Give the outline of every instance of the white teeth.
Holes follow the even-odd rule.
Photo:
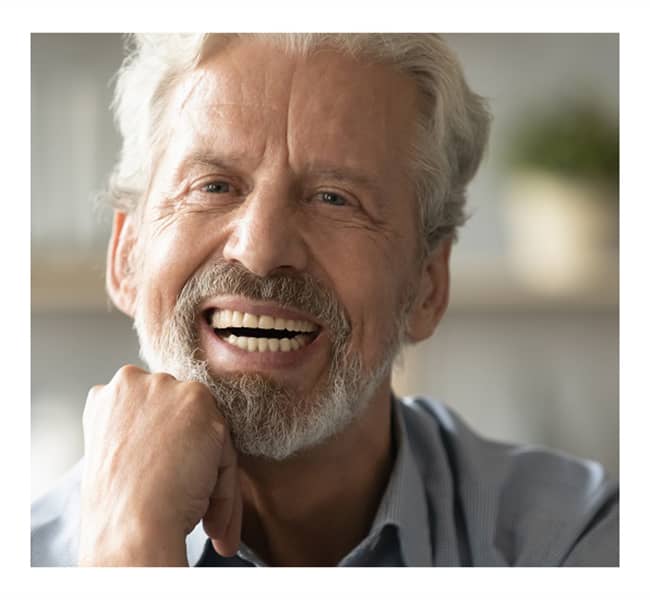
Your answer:
[[[299,350],[308,344],[312,339],[306,334],[317,331],[316,325],[307,321],[279,318],[275,318],[268,315],[255,315],[234,310],[214,310],[211,319],[211,326],[218,330],[243,328],[263,330],[285,330],[299,333],[292,338],[260,337],[238,336],[233,333],[223,339],[230,344],[248,352],[286,352]]]
[[[262,329],[273,329],[274,325],[274,321],[273,317],[263,315],[259,317],[258,327]]]
[[[242,327],[251,328],[258,328],[258,316],[247,313],[244,313],[242,321]]]
[[[277,318],[267,315],[255,315],[234,310],[224,310],[215,310],[212,315],[211,322],[211,327],[220,329],[245,327],[250,328],[285,330],[306,333],[315,332],[317,329],[316,325],[304,320],[295,320],[291,319]]]
[[[233,334],[223,339],[230,344],[248,352],[286,352],[298,350],[308,344],[309,340],[308,335],[298,335],[292,339],[286,338],[279,339],[275,338],[259,338],[244,336],[236,336]]]

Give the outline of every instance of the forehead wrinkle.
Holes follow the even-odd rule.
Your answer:
[[[284,138],[285,142],[285,152],[287,165],[291,168],[294,163],[291,140],[291,131],[292,115],[294,108],[294,101],[293,103],[295,85],[296,65],[294,61],[294,65],[291,70],[290,81],[288,88],[288,92],[286,110]]]
[[[260,76],[251,80],[242,58],[235,54],[227,65],[205,63],[187,83],[180,103],[185,115],[185,123],[191,127],[190,139],[186,138],[185,155],[178,156],[185,165],[190,161],[217,165],[248,162],[257,164],[273,149],[273,162],[281,161],[294,173],[356,183],[376,189],[386,168],[395,168],[395,159],[400,153],[396,147],[399,141],[389,135],[389,117],[397,111],[394,103],[384,99],[383,78],[375,70],[378,65],[362,65],[362,71],[372,75],[365,89],[359,89],[352,74],[339,70],[340,60],[346,58],[333,53],[334,60],[316,60],[315,65],[310,58],[286,61],[277,77],[273,69],[263,69]],[[351,83],[358,102],[363,101],[365,114],[372,113],[374,126],[364,131],[348,108],[348,100],[335,91]],[[313,83],[331,81],[324,94],[313,97]],[[379,173],[373,174],[372,165],[381,161]],[[306,140],[311,140],[310,146],[305,145]]]
[[[231,55],[224,57],[230,60],[224,64],[219,62],[209,63],[203,67],[204,73],[199,86],[195,86],[195,106],[188,105],[188,112],[194,128],[203,118],[206,123],[201,123],[201,130],[215,128],[219,123],[223,126],[232,125],[237,129],[253,135],[247,137],[260,139],[260,133],[270,134],[269,124],[277,128],[286,118],[287,105],[285,100],[286,88],[283,82],[278,82],[265,70],[251,81],[249,70],[239,57]],[[281,134],[280,140],[284,138],[284,132],[277,132],[273,135]]]
[[[233,42],[220,52],[203,62],[199,68],[203,70],[208,79],[206,83],[212,88],[209,95],[230,97],[234,99],[230,102],[222,101],[222,105],[235,105],[253,107],[262,107],[275,112],[286,109],[284,102],[276,103],[269,101],[277,98],[279,89],[283,93],[290,86],[285,82],[287,69],[293,75],[294,68],[287,64],[283,74],[274,73],[275,77],[270,77],[270,72],[265,68],[252,79],[250,65],[258,63],[258,53],[262,50],[262,60],[269,61],[271,52],[280,52],[279,49],[267,45],[260,41],[250,40],[239,40]],[[291,57],[283,53],[283,57]]]
[[[218,62],[208,61],[193,71],[189,76],[189,80],[179,86],[187,90],[182,94],[178,108],[179,112],[192,113],[202,112],[209,119],[221,116],[224,108],[244,108],[263,109],[274,112],[280,111],[282,107],[273,103],[268,103],[269,95],[266,91],[267,85],[265,77],[262,94],[256,89],[251,92],[244,83],[246,82],[246,72],[237,61],[231,60],[226,69]],[[196,102],[199,106],[202,111],[196,111]]]
[[[265,119],[259,117],[259,111],[243,110],[247,107],[258,107],[262,104],[244,104],[225,102],[219,102],[197,107],[193,111],[189,106],[184,120],[190,130],[185,136],[185,150],[179,158],[179,171],[191,164],[220,165],[225,167],[256,163],[265,156],[267,143],[266,135],[258,135],[263,129]]]
[[[288,143],[301,144],[300,134],[309,132],[311,138],[319,140],[317,147],[332,160],[339,163],[357,154],[366,161],[385,162],[400,154],[395,147],[402,139],[401,130],[396,134],[391,118],[400,117],[403,110],[402,104],[391,96],[386,98],[387,83],[395,88],[400,101],[403,93],[401,89],[404,82],[400,74],[381,64],[365,63],[336,52],[328,51],[306,58],[301,64],[293,82],[289,119],[291,132],[296,131],[298,135]],[[359,109],[362,105],[364,114],[360,118]],[[313,94],[314,87],[320,91],[317,95]],[[347,90],[342,95],[339,90]]]
[[[182,83],[180,88],[185,87],[189,88],[185,93],[180,102],[179,113],[183,113],[185,109],[186,104],[191,100],[196,92],[198,87],[203,84],[203,83],[207,74],[203,71],[199,71],[197,72],[193,72],[191,77],[189,81],[183,87]]]

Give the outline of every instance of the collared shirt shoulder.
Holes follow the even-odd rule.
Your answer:
[[[618,484],[608,477],[600,464],[540,447],[505,444],[485,439],[474,432],[449,408],[440,403],[424,398],[407,398],[399,403],[408,439],[424,485],[429,511],[429,525],[435,565],[516,566],[549,566],[572,565],[616,566],[618,562]]]

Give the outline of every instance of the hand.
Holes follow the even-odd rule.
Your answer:
[[[152,374],[132,366],[121,367],[107,386],[96,386],[90,390],[83,415],[85,458],[81,502],[80,565],[151,566],[187,566],[185,538],[202,518],[205,532],[212,538],[216,552],[226,556],[233,555],[239,547],[242,515],[242,504],[236,457],[227,426],[207,388],[196,382],[180,382],[170,375],[160,373]]]

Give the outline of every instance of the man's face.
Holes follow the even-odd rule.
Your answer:
[[[333,370],[349,370],[350,385],[342,394],[356,394],[357,413],[375,390],[387,385],[389,367],[405,322],[407,306],[416,294],[423,267],[417,259],[418,237],[416,200],[407,165],[416,108],[416,91],[413,82],[383,66],[363,64],[326,50],[306,59],[291,57],[266,45],[251,41],[235,43],[205,62],[177,85],[165,116],[171,133],[159,158],[136,234],[137,275],[134,308],[144,354],[152,369],[173,370],[161,346],[179,344],[178,336],[189,336],[196,349],[191,358],[203,364],[210,377],[218,381],[243,381],[242,387],[263,386],[257,401],[262,402],[272,391],[285,394],[284,403],[293,405],[290,419],[323,417],[309,403],[327,404],[327,394],[334,395]],[[177,301],[198,278],[201,284],[178,307]],[[263,292],[264,282],[275,281]]]

